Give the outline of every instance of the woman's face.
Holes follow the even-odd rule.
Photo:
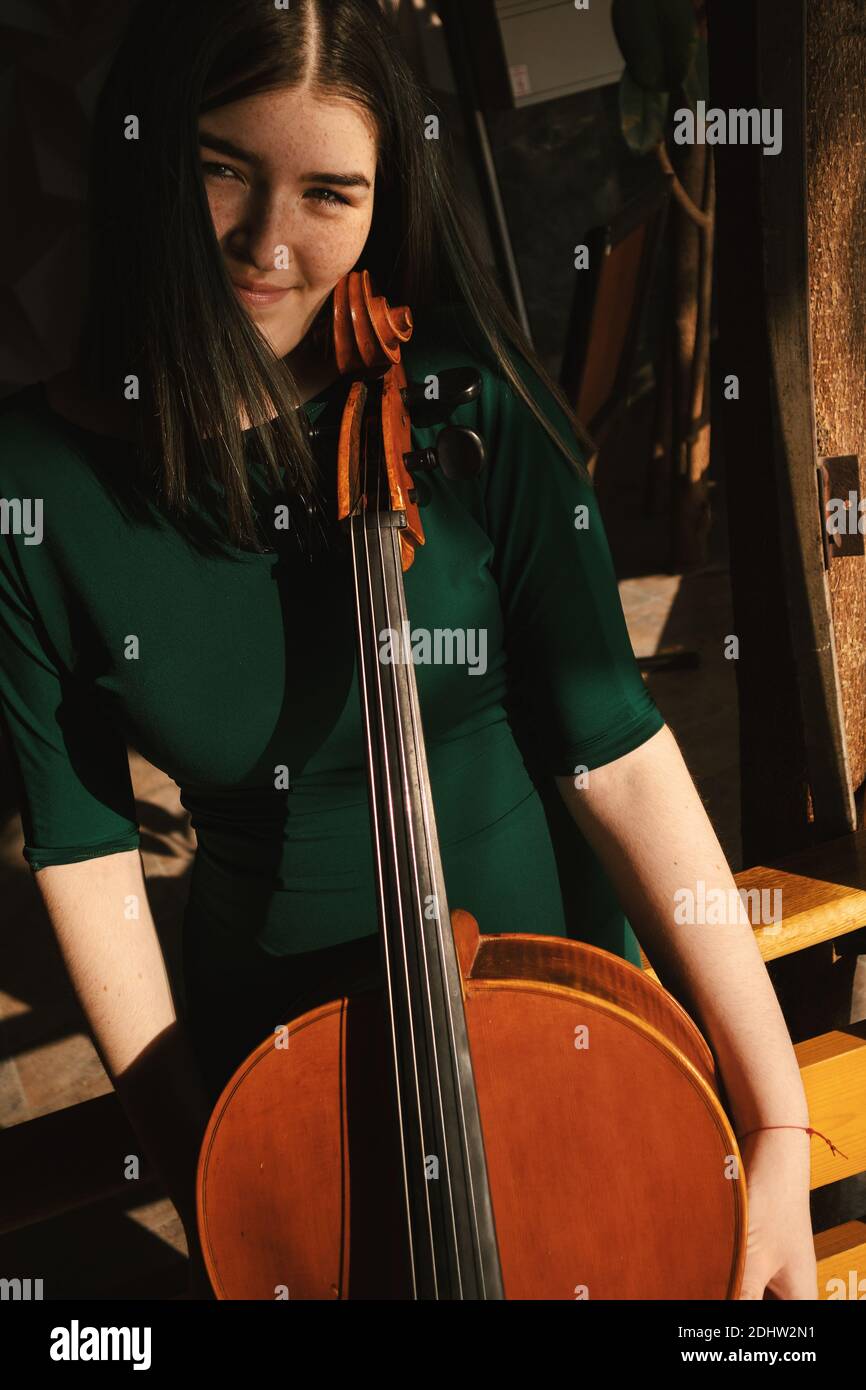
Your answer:
[[[369,114],[358,103],[314,95],[308,87],[264,93],[205,113],[199,120],[202,171],[215,230],[234,290],[279,357],[284,357],[299,345],[335,284],[354,267],[364,247],[372,221],[377,150],[375,131]]]

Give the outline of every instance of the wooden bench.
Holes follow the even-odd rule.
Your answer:
[[[763,960],[769,962],[866,928],[866,829],[789,855],[772,864],[756,866],[734,875],[739,890],[782,890],[781,921],[753,928]],[[832,1139],[844,1157],[813,1136],[811,1155],[811,1190],[866,1172],[866,1021],[828,1031],[795,1044],[808,1104],[811,1126]],[[851,1221],[815,1234],[820,1299],[828,1298],[828,1281],[841,1279],[848,1292],[844,1295],[866,1297],[866,1221]],[[645,971],[657,978],[642,950]],[[840,1297],[839,1285],[829,1291]]]

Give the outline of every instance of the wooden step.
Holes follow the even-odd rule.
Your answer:
[[[833,1153],[827,1143],[818,1136],[811,1136],[811,1189],[815,1189],[866,1170],[866,1022],[859,1022],[843,1030],[835,1030],[794,1045],[805,1090],[811,1126],[826,1136],[843,1154]]]
[[[771,910],[774,904],[773,890],[781,890],[781,921],[755,925],[753,931],[763,959],[769,961],[866,928],[866,827],[855,833],[798,851],[768,865],[759,865],[733,875],[738,889],[768,893]],[[644,968],[653,978],[658,979],[642,949],[641,957]],[[866,952],[865,933],[862,951]]]
[[[134,1193],[136,1201],[143,1199],[155,1178],[114,1091],[98,1097],[21,1123],[0,1132],[0,1172],[8,1176],[0,1186],[0,1234],[26,1227],[54,1216],[123,1192]],[[129,1154],[140,1155],[140,1177],[134,1182],[124,1178],[124,1164]]]
[[[859,1221],[850,1221],[815,1235],[815,1243],[818,1277],[819,1300],[846,1299],[866,1299],[866,1223]]]
[[[781,889],[782,922],[755,926],[755,936],[764,960],[771,960],[866,927],[866,835],[859,833],[813,846],[766,866],[759,865],[734,875],[737,887],[746,890],[768,890],[772,904],[772,889]]]

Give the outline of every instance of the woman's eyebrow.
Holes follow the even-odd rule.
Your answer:
[[[345,187],[360,186],[370,189],[370,181],[360,173],[343,174],[324,172],[311,172],[301,176],[301,182],[322,183],[328,183]]]
[[[223,137],[202,130],[198,133],[200,145],[225,154],[259,168],[264,164],[264,159],[246,150]],[[370,181],[361,173],[344,173],[314,171],[301,175],[301,182],[331,184],[342,187],[359,187],[370,188]]]
[[[199,135],[199,144],[223,153],[248,163],[255,167],[260,167],[263,162],[260,157],[236,145],[228,139],[200,130]]]

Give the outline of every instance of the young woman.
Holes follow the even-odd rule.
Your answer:
[[[632,926],[668,987],[686,1004],[711,1041],[728,1095],[747,1166],[751,1223],[744,1296],[817,1297],[809,1208],[809,1135],[761,1126],[809,1124],[796,1058],[749,924],[677,926],[674,895],[685,886],[731,889],[734,882],[674,740],[642,683],[628,638],[578,425],[529,349],[474,252],[441,153],[441,136],[375,0],[185,0],[143,0],[112,66],[97,112],[90,190],[91,279],[80,361],[67,373],[13,396],[2,415],[2,496],[41,500],[42,535],[10,534],[0,555],[0,696],[19,773],[27,857],[106,1066],[145,1146],[167,1179],[195,1251],[194,1168],[203,1127],[216,1094],[246,1054],[301,1004],[375,970],[377,927],[347,553],[333,517],[334,449],[324,428],[339,421],[345,390],[329,351],[332,288],[352,268],[368,267],[377,293],[412,308],[417,328],[403,355],[410,380],[432,380],[451,365],[473,364],[482,375],[482,396],[450,417],[482,433],[489,463],[478,479],[453,483],[433,473],[422,496],[426,545],[405,578],[412,626],[474,634],[473,662],[419,665],[417,672],[450,906],[470,909],[485,932],[529,930],[580,937],[639,962]],[[184,1004],[179,1023],[148,904],[125,743],[175,778],[198,838],[184,928]],[[307,428],[315,422],[325,444],[312,452]],[[435,443],[434,427],[415,431],[419,446]]]

